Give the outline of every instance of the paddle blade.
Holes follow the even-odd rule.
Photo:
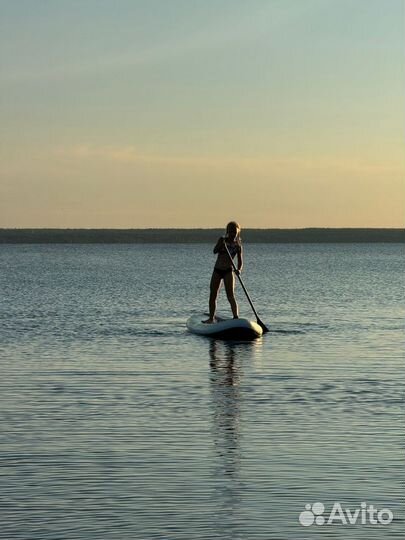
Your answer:
[[[269,331],[268,327],[258,318],[257,319],[257,325],[258,323],[261,328],[262,328],[263,332],[264,333],[268,333]]]

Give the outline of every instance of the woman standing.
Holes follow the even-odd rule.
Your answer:
[[[238,276],[241,271],[243,266],[242,245],[240,235],[241,230],[238,223],[233,221],[227,224],[225,237],[219,238],[213,252],[218,255],[214,268],[210,284],[209,313],[209,318],[203,322],[209,324],[215,322],[215,316],[218,293],[223,279],[228,300],[230,304],[234,318],[238,318],[238,306],[235,299],[234,292],[235,279],[233,273],[233,267],[229,255],[233,258],[237,255],[237,270]]]

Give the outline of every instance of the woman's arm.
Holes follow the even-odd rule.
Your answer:
[[[224,238],[222,237],[220,237],[217,242],[214,248],[213,253],[215,254],[219,252],[223,246],[224,244]]]
[[[243,267],[243,258],[242,247],[240,247],[240,249],[237,254],[237,266],[238,272],[241,272]]]

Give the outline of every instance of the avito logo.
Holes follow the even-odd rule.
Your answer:
[[[304,526],[310,526],[314,524],[319,526],[326,525],[355,525],[356,523],[372,525],[387,525],[391,523],[394,517],[392,511],[386,508],[379,510],[371,504],[368,506],[366,502],[362,502],[358,508],[352,509],[342,507],[341,503],[335,502],[329,515],[325,515],[325,505],[321,502],[317,502],[312,504],[305,504],[305,510],[300,513],[299,518],[300,524]]]

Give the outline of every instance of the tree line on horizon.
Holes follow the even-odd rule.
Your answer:
[[[224,229],[26,229],[20,229],[2,228],[0,232],[0,243],[27,243],[31,244],[46,243],[62,243],[66,244],[75,243],[206,243],[215,242],[219,236],[224,234]],[[255,229],[243,229],[242,234],[243,241],[253,243],[359,243],[376,242],[401,243],[405,242],[405,229],[385,228],[315,228],[293,229]]]

